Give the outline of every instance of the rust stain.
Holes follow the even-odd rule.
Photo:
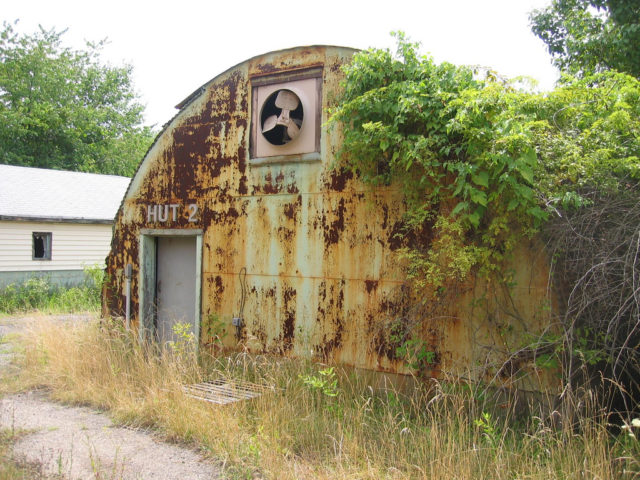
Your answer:
[[[395,251],[403,247],[408,247],[417,248],[423,251],[427,249],[433,240],[433,219],[426,219],[419,230],[413,229],[408,227],[403,219],[395,221],[387,237],[387,245],[391,251]],[[383,221],[386,226],[387,219],[386,216],[383,216]]]
[[[222,279],[219,275],[214,278],[215,288],[214,293],[217,295],[221,295],[224,291],[224,289]]]
[[[377,289],[378,285],[378,281],[374,280],[366,280],[365,283],[365,287],[368,294],[370,294]]]
[[[343,346],[343,336],[345,332],[344,301],[344,290],[346,285],[346,281],[332,282],[327,287],[327,281],[321,281],[319,286],[318,295],[320,300],[318,308],[318,321],[325,332],[321,340],[315,349],[318,356],[324,362],[332,361],[341,354]]]
[[[323,216],[322,224],[324,225],[324,237],[325,245],[327,246],[338,243],[341,234],[345,228],[345,215],[347,212],[345,205],[345,199],[341,198],[339,201],[338,206],[334,213],[336,217],[332,220],[328,220],[327,216]]]
[[[103,310],[106,315],[123,316],[125,311],[123,270],[128,262],[133,265],[132,303],[133,323],[138,325],[139,283],[144,272],[138,255],[142,229],[198,229],[202,235],[201,268],[201,312],[217,316],[231,332],[230,323],[244,301],[244,327],[239,337],[227,336],[225,347],[288,355],[312,354],[316,359],[395,373],[413,373],[397,351],[407,339],[418,339],[431,352],[425,374],[437,376],[476,367],[481,350],[475,344],[495,344],[497,325],[509,325],[510,317],[500,309],[505,299],[484,284],[460,284],[457,300],[446,305],[430,305],[407,287],[405,265],[395,252],[404,246],[425,249],[434,241],[433,226],[428,220],[420,229],[407,233],[401,192],[392,186],[371,192],[358,182],[351,171],[331,168],[342,132],[325,130],[320,139],[321,162],[299,162],[294,158],[267,165],[255,165],[249,157],[249,130],[251,126],[251,78],[292,73],[322,66],[321,111],[332,105],[344,76],[341,68],[354,51],[335,47],[303,47],[258,56],[213,79],[183,105],[180,114],[167,125],[142,163],[116,219],[103,294]],[[524,246],[519,254],[517,282],[528,287],[512,294],[515,306],[531,319],[533,329],[543,330],[548,320],[539,305],[551,302],[546,285],[549,269],[545,259],[532,253],[538,250]],[[180,213],[175,220],[148,223],[144,213],[149,205],[181,205]],[[489,290],[493,294],[481,312],[475,301]],[[197,205],[198,214],[194,221],[184,206]]]
[[[265,175],[261,183],[254,184],[252,188],[252,195],[267,194],[276,194],[285,193],[294,194],[299,193],[294,172],[291,172],[287,178],[281,170],[273,179],[271,172],[269,172]]]
[[[332,169],[328,174],[328,178],[325,180],[324,185],[327,189],[334,191],[342,191],[346,189],[347,183],[353,179],[353,172],[347,170],[341,169]]]
[[[295,332],[296,316],[295,318],[296,300],[297,294],[296,290],[290,287],[286,287],[283,292],[283,298],[284,320],[282,330],[281,342],[283,351],[286,352],[290,351],[293,347]]]
[[[382,205],[382,224],[381,226],[382,230],[386,230],[387,228],[389,216],[389,209],[387,205]]]
[[[291,203],[285,204],[284,209],[284,213],[285,217],[291,220],[296,220],[296,216],[302,204],[302,196],[298,195],[295,202]]]
[[[105,273],[107,281],[103,285],[103,314],[121,317],[125,317],[125,299],[122,294],[125,280],[124,275],[124,269],[126,265],[130,263],[133,267],[133,271],[131,288],[132,292],[137,292],[138,286],[138,274],[139,270],[137,262],[138,252],[138,246],[137,237],[133,229],[125,227],[120,229],[114,229],[111,246],[111,252],[115,251],[120,252],[116,262],[107,262]],[[134,295],[131,304],[132,311],[137,312],[138,307],[137,296]]]
[[[323,362],[327,362],[332,360],[331,356],[332,352],[341,348],[342,346],[342,336],[344,329],[344,323],[338,319],[335,324],[335,330],[332,338],[327,338],[327,335],[325,334],[318,348],[318,352],[320,357]]]

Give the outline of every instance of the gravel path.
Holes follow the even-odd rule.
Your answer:
[[[106,416],[86,408],[64,406],[50,402],[40,393],[28,393],[11,396],[0,401],[0,426],[7,428],[19,428],[35,431],[19,439],[13,451],[20,458],[40,464],[46,475],[59,475],[71,479],[107,478],[128,479],[156,479],[171,480],[220,478],[218,468],[204,461],[193,451],[158,441],[148,433],[114,426]]]
[[[124,428],[115,426],[106,415],[84,407],[68,407],[49,401],[43,392],[29,392],[6,397],[0,400],[0,428],[23,429],[30,431],[16,442],[14,450],[17,457],[40,465],[44,474],[66,479],[150,479],[175,480],[222,479],[221,469],[201,457],[194,451],[160,441],[148,432]],[[24,319],[1,319],[0,324],[0,336],[8,333],[19,332],[25,323]],[[0,354],[0,370],[7,368],[7,351]],[[73,318],[73,321],[89,320]],[[68,316],[61,321],[69,320]]]

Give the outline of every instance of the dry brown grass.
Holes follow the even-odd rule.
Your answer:
[[[606,427],[587,416],[555,429],[531,416],[517,420],[510,412],[492,408],[470,389],[438,383],[423,384],[404,392],[388,384],[374,387],[372,376],[341,369],[319,373],[322,367],[308,362],[241,354],[219,358],[196,356],[186,348],[181,354],[158,352],[137,343],[133,336],[116,329],[101,328],[97,325],[60,327],[43,322],[25,338],[22,381],[23,387],[45,386],[61,401],[91,405],[111,412],[115,419],[128,424],[156,428],[169,439],[192,445],[223,464],[230,478],[317,479],[457,479],[515,479],[618,478],[638,459],[635,439],[618,441]],[[220,407],[183,396],[180,385],[219,376],[259,381],[278,386],[283,391]]]

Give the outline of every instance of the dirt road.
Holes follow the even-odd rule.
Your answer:
[[[17,457],[41,465],[43,474],[66,479],[148,479],[178,480],[223,479],[220,467],[205,460],[194,451],[160,441],[153,433],[115,426],[105,414],[86,408],[64,406],[50,401],[43,392],[28,392],[1,398],[0,403],[0,428],[23,429],[30,431],[15,444],[14,451]],[[0,319],[0,338],[10,333],[19,333],[24,325],[33,320],[28,318]],[[6,343],[0,343],[0,371],[11,367],[9,350]],[[88,317],[68,316],[58,316],[55,321],[89,321]]]

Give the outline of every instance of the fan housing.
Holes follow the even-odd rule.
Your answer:
[[[286,156],[285,160],[295,160],[301,155],[319,152],[321,115],[320,108],[321,68],[286,75],[252,78],[252,119],[251,142],[251,157],[255,159],[276,157],[280,159]]]

